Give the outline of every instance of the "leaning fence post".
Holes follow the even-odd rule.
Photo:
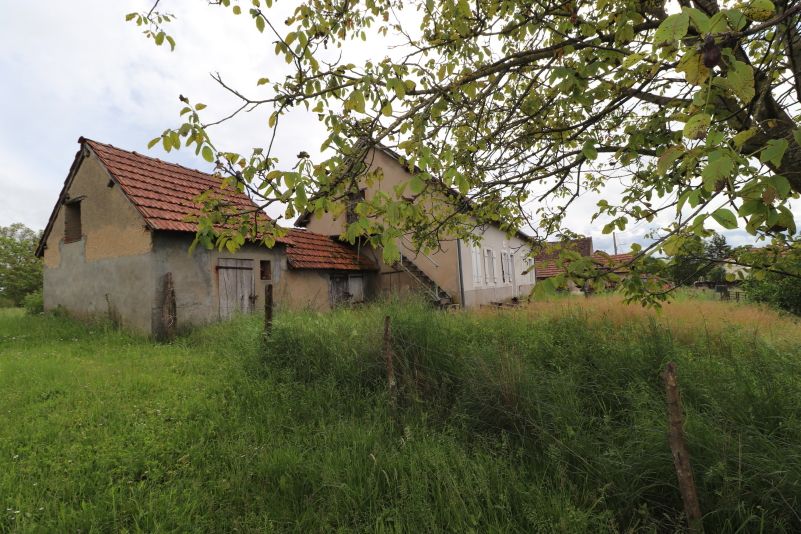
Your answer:
[[[389,396],[390,400],[390,406],[393,411],[395,410],[397,402],[397,387],[394,369],[394,360],[391,341],[391,330],[390,317],[385,315],[384,322],[384,353],[385,357]]]
[[[273,285],[268,283],[265,287],[265,304],[264,302],[265,310],[264,329],[264,333],[267,337],[271,333],[273,318]]]
[[[683,423],[682,406],[678,384],[675,363],[669,362],[663,375],[666,391],[669,427],[668,432],[668,439],[678,480],[679,487],[688,524],[689,531],[693,533],[703,533],[702,517],[688,451],[683,430]]]
[[[164,275],[163,286],[162,318],[163,334],[165,339],[170,340],[175,336],[177,323],[177,313],[176,298],[172,274],[170,271]]]

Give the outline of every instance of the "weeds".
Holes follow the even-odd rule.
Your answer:
[[[672,531],[684,528],[681,505],[666,436],[665,406],[659,374],[668,360],[677,361],[686,415],[686,428],[706,529],[715,532],[792,532],[801,529],[801,401],[801,350],[797,323],[759,308],[712,302],[677,302],[660,313],[624,307],[612,297],[538,304],[516,312],[440,313],[414,302],[394,302],[328,314],[282,313],[276,317],[271,338],[263,340],[258,316],[200,329],[163,346],[123,333],[106,324],[79,324],[63,318],[0,311],[0,531],[166,530],[239,531],[496,531],[529,532]],[[401,396],[397,422],[389,413],[381,339],[383,315],[390,315]]]

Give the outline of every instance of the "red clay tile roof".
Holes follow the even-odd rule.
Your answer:
[[[199,205],[194,199],[205,191],[214,190],[217,197],[231,206],[235,211],[258,210],[255,215],[265,222],[269,219],[246,195],[234,189],[220,189],[221,180],[212,175],[133,152],[120,149],[110,145],[82,138],[78,141],[90,147],[118,183],[126,195],[143,216],[148,226],[156,230],[186,231],[191,232],[196,231],[196,225],[188,219],[200,214]]]
[[[348,245],[334,238],[299,229],[290,229],[284,239],[287,244],[286,253],[289,265],[293,268],[300,269],[330,269],[356,271],[378,269],[374,263]]]
[[[592,259],[596,264],[610,269],[618,275],[629,271],[627,266],[635,257],[633,253],[610,254],[600,251],[595,251],[592,255]],[[556,256],[553,258],[540,260],[535,263],[535,273],[537,279],[546,279],[565,272],[564,267],[558,267]]]
[[[585,237],[571,240],[548,242],[544,243],[540,251],[535,258],[535,275],[537,279],[545,279],[561,274],[565,270],[557,265],[557,260],[562,252],[570,250],[577,252],[582,256],[591,256],[593,246],[591,237]]]
[[[147,156],[81,137],[78,142],[91,148],[152,230],[190,232],[195,232],[198,226],[190,219],[200,213],[200,206],[194,199],[204,191],[212,190],[236,212],[252,210],[260,222],[267,222],[270,218],[246,195],[236,190],[220,188],[221,180],[212,175]],[[276,240],[285,247],[290,267],[300,269],[371,270],[377,267],[353,248],[333,238],[302,230],[290,229],[287,235]],[[70,180],[69,176],[37,250],[38,255],[43,254],[43,247],[57,211],[62,202]],[[80,150],[69,174],[72,176],[80,162],[81,155]]]

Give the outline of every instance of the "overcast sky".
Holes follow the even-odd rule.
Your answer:
[[[178,125],[179,93],[208,105],[209,117],[225,115],[236,102],[208,76],[217,71],[233,85],[257,93],[256,80],[264,75],[276,80],[285,68],[283,60],[273,56],[270,35],[257,33],[249,16],[234,17],[202,0],[162,0],[161,10],[179,15],[168,31],[178,40],[174,53],[144,38],[133,24],[124,22],[125,13],[149,9],[150,2],[133,0],[84,0],[67,2],[51,0],[44,2],[9,2],[0,21],[0,100],[3,106],[0,133],[0,226],[19,221],[35,229],[44,228],[78,147],[77,139],[81,136],[208,171],[209,165],[188,150],[166,154],[158,147],[148,151],[146,144],[164,129]],[[314,154],[325,136],[314,114],[296,112],[282,123],[275,153],[289,162],[302,149]],[[265,112],[242,117],[216,131],[213,139],[222,141],[226,148],[244,151],[267,144],[269,133]],[[571,212],[567,225],[575,232],[593,236],[595,247],[611,251],[611,236],[600,235],[601,225],[589,221],[596,199],[586,197]],[[635,241],[643,243],[648,226],[640,223],[617,238],[623,250]],[[743,231],[726,233],[730,243],[741,244],[750,241]],[[380,45],[352,51],[357,54],[386,54]],[[275,17],[281,27],[285,15],[277,11]]]

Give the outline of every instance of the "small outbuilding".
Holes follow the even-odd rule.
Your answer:
[[[204,324],[263,308],[266,286],[271,284],[276,307],[324,310],[340,304],[362,302],[377,290],[377,259],[332,237],[292,228],[271,249],[253,240],[233,253],[200,247],[189,253],[197,228],[191,220],[199,214],[198,195],[211,191],[221,201],[267,221],[267,217],[247,195],[235,189],[223,187],[219,177],[83,138],[36,252],[44,261],[44,309],[62,308],[76,316],[106,316],[128,329],[159,337],[168,329]],[[174,310],[165,317],[165,300],[174,295]]]

